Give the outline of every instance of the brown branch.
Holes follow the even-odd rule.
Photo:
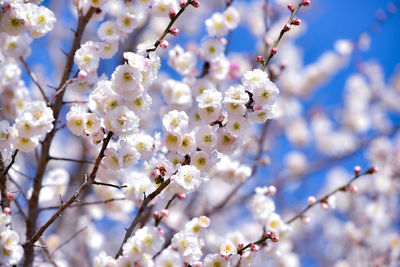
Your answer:
[[[22,56],[19,57],[19,58],[21,62],[24,66],[28,74],[38,88],[40,92],[42,95],[43,99],[47,102],[48,102],[48,99],[44,92],[44,91],[37,79],[36,75],[32,72],[29,66]]]
[[[55,98],[61,94],[63,94],[67,86],[74,81],[78,74],[78,72],[76,72],[74,76],[70,79],[64,82],[62,85],[54,94],[48,101],[47,105],[50,107]],[[61,103],[64,104],[64,102]]]
[[[86,230],[87,228],[87,226],[84,227],[78,231],[65,241],[57,247],[56,247],[52,253],[52,255],[58,250],[70,242],[82,232]]]
[[[11,167],[15,162],[15,159],[18,152],[18,148],[17,150],[15,150],[12,156],[11,161],[6,167],[5,165],[2,157],[2,153],[0,153],[0,184],[1,202],[1,206],[4,211],[4,208],[11,206],[7,198],[7,176],[8,172]]]
[[[168,209],[174,200],[177,196],[175,193],[174,195],[167,203],[165,207],[166,210],[168,210]],[[157,227],[159,225],[163,218],[162,214],[161,216],[158,217],[155,221],[155,226]]]
[[[267,65],[272,58],[276,53],[276,52],[277,51],[273,52],[273,49],[276,49],[279,43],[286,31],[283,29],[282,29],[278,37],[274,42],[273,46],[269,54],[269,55],[262,65],[261,70],[265,71]],[[294,17],[297,13],[302,5],[303,0],[300,0],[297,6],[294,11],[291,12],[291,15],[287,23],[289,25],[290,25],[294,18]]]
[[[49,158],[49,152],[51,144],[55,134],[56,123],[62,106],[63,97],[65,90],[63,90],[56,97],[54,105],[52,106],[53,114],[55,119],[53,123],[53,130],[48,133],[42,143],[41,155],[36,170],[31,197],[28,204],[28,215],[26,221],[26,239],[30,241],[35,233],[38,214],[38,206],[39,194],[41,187],[43,178]],[[85,28],[97,8],[91,7],[85,15],[80,15],[78,19],[78,25],[75,33],[71,50],[67,56],[66,63],[62,77],[60,81],[59,89],[68,81],[73,65],[75,52],[78,50]],[[34,251],[33,242],[29,242],[24,247],[24,266],[31,267],[34,259]]]
[[[122,201],[127,199],[125,198],[111,198],[111,199],[95,201],[87,202],[77,202],[73,204],[72,204],[68,207],[67,208],[81,207],[84,206],[92,205],[105,204],[116,201]],[[58,209],[62,206],[48,206],[50,207],[46,207],[40,208],[39,212],[40,211],[41,211],[53,209]]]
[[[79,163],[83,163],[94,164],[95,162],[87,160],[80,160],[69,158],[57,157],[49,156],[49,160],[53,160],[68,161]]]
[[[191,4],[192,0],[188,0],[185,6],[181,8],[177,14],[170,20],[170,22],[162,34],[159,38],[154,44],[152,48],[146,50],[148,51],[145,52],[153,52],[157,49],[161,42],[164,38],[169,32],[171,28],[174,23],[184,11],[187,7]]]
[[[111,139],[113,132],[109,132],[107,136],[103,141],[103,145],[97,158],[96,159],[95,164],[89,177],[85,182],[71,198],[67,202],[60,206],[57,212],[42,226],[40,228],[36,234],[23,245],[25,247],[34,244],[43,234],[46,230],[57,218],[61,216],[62,212],[76,201],[80,194],[87,190],[89,186],[93,183],[96,177],[98,169],[100,165],[102,158],[103,160],[105,150],[107,146]]]
[[[106,183],[95,181],[93,181],[93,184],[96,185],[106,186],[115,188],[120,189],[128,187],[127,185],[117,185]]]
[[[145,197],[139,209],[138,210],[136,215],[134,219],[128,229],[126,229],[126,233],[124,237],[123,241],[115,257],[117,259],[118,257],[122,255],[122,250],[123,246],[128,239],[129,239],[133,232],[137,224],[141,221],[143,212],[146,210],[148,204],[166,188],[170,183],[171,182],[170,178],[166,180],[158,187],[158,188],[149,195]]]
[[[286,224],[290,224],[296,220],[301,217],[310,209],[314,206],[320,203],[325,202],[326,202],[329,197],[333,195],[339,191],[346,191],[349,186],[356,180],[361,177],[365,175],[372,174],[376,172],[373,167],[361,174],[356,174],[349,182],[342,186],[337,188],[329,193],[320,198],[314,203],[310,205],[310,204],[300,212],[296,215],[287,221],[286,220]]]

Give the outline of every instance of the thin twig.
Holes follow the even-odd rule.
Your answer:
[[[166,211],[168,209],[174,200],[177,196],[175,193],[174,195],[167,203],[165,207]],[[163,216],[159,216],[155,221],[155,226],[157,227],[162,220],[163,218]]]
[[[129,186],[125,185],[117,185],[106,183],[95,181],[93,181],[94,186],[95,185],[98,185],[112,187],[119,189],[125,188]]]
[[[42,226],[40,228],[36,234],[22,245],[25,247],[29,245],[33,245],[43,234],[46,230],[57,218],[61,216],[62,212],[68,207],[74,203],[81,193],[87,190],[90,185],[94,182],[99,167],[102,159],[103,159],[105,150],[112,137],[113,132],[109,132],[107,136],[103,141],[103,145],[97,158],[96,159],[95,164],[89,177],[89,178],[78,190],[67,202],[60,206],[57,212]]]
[[[28,74],[38,88],[40,92],[42,95],[43,99],[47,102],[48,102],[48,99],[44,92],[43,88],[42,87],[38,81],[36,76],[31,70],[29,66],[22,56],[19,57],[19,58],[21,62],[24,66]]]
[[[169,185],[171,181],[170,178],[166,180],[165,180],[157,189],[147,196],[145,196],[143,201],[140,207],[137,212],[136,216],[127,230],[122,243],[115,257],[116,259],[120,256],[122,255],[122,250],[123,246],[132,234],[136,226],[141,220],[142,215],[145,210],[146,209],[148,204],[157,196]]]
[[[87,226],[84,227],[78,231],[65,241],[57,247],[54,250],[51,254],[53,255],[55,252],[67,244],[80,234],[82,232],[86,230],[87,228]]]
[[[314,206],[320,203],[325,202],[326,202],[329,197],[333,195],[339,191],[346,191],[349,186],[350,185],[356,180],[362,176],[374,173],[371,168],[365,172],[360,174],[356,174],[349,182],[342,186],[337,188],[329,193],[320,198],[314,203],[310,205],[310,204],[300,212],[287,221],[286,220],[286,224],[290,224],[296,220],[301,217],[310,209]]]
[[[127,199],[125,198],[111,198],[111,199],[95,201],[87,202],[77,202],[67,207],[70,208],[86,206],[91,205],[105,204],[116,201],[122,201]],[[51,206],[47,207],[44,207],[39,210],[41,211],[53,209],[58,209],[62,206]]]
[[[52,160],[69,161],[79,163],[83,163],[94,164],[95,162],[87,160],[81,160],[69,158],[57,157],[49,156],[49,159]]]

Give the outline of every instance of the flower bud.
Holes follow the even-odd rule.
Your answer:
[[[275,195],[277,191],[277,188],[275,186],[271,185],[269,186],[268,187],[268,191],[269,195]]]
[[[379,170],[377,166],[375,166],[371,167],[366,173],[369,174],[373,174],[378,172]]]
[[[200,5],[199,1],[195,0],[196,1],[192,1],[191,4],[196,8],[198,8]]]
[[[258,60],[256,61],[262,64],[265,62],[265,59],[261,56],[257,56],[256,60]]]
[[[292,20],[291,23],[293,25],[297,26],[301,24],[301,20],[298,18],[296,18]]]
[[[180,7],[182,8],[186,7],[187,3],[187,0],[180,0]]]
[[[160,46],[163,50],[164,49],[168,48],[169,44],[168,41],[164,40],[161,40],[160,42]]]
[[[81,79],[85,79],[87,77],[88,73],[84,70],[80,70],[78,73],[78,78]]]
[[[327,202],[323,201],[322,200],[321,204],[320,204],[322,209],[326,211],[327,210],[329,209],[329,206]]]
[[[271,50],[271,54],[274,55],[277,53],[277,48],[275,47],[274,46]]]
[[[10,207],[6,207],[3,209],[3,213],[7,215],[10,215],[11,213],[11,208]]]
[[[169,33],[175,36],[177,36],[179,33],[179,29],[175,28],[173,28],[169,30]]]
[[[308,224],[311,220],[309,216],[303,214],[301,217],[301,220],[303,224]]]
[[[316,198],[313,196],[309,196],[307,201],[310,206],[314,205],[316,202]]]
[[[153,217],[156,221],[159,217],[160,213],[158,211],[154,211],[153,213]]]
[[[357,176],[360,175],[362,168],[360,166],[355,166],[354,169],[355,176],[356,174]]]
[[[260,248],[259,245],[255,244],[251,244],[251,246],[250,246],[252,251],[254,252],[258,252]]]
[[[161,236],[164,236],[165,232],[163,228],[159,228],[158,230]]]
[[[166,217],[168,217],[169,213],[170,212],[166,209],[162,209],[161,212],[161,216]]]
[[[11,192],[7,192],[7,193],[6,197],[9,202],[10,202],[14,201],[15,197],[13,193]]]
[[[271,241],[276,242],[280,241],[279,240],[279,236],[275,234],[271,234],[271,238],[270,236]]]
[[[177,195],[178,199],[183,200],[186,198],[186,194],[184,193],[178,193]]]
[[[294,10],[294,6],[292,4],[288,4],[287,7],[292,13]]]
[[[284,28],[283,29],[284,32],[286,32],[290,30],[291,28],[290,24],[285,24]]]
[[[172,8],[169,12],[169,18],[171,19],[175,18],[176,14],[176,11],[173,9]]]
[[[358,191],[358,187],[354,185],[349,184],[351,185],[348,186],[348,190],[352,193],[357,193]]]
[[[271,236],[271,232],[267,231],[263,233],[262,238],[264,239],[265,238],[269,238]]]
[[[311,3],[311,1],[309,0],[303,0],[301,4],[304,6],[309,6]]]

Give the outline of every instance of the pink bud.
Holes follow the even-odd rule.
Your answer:
[[[186,198],[186,194],[184,193],[178,193],[177,195],[178,199],[183,200]]]
[[[191,4],[196,8],[198,8],[200,6],[200,2],[196,0],[194,1],[192,1]]]
[[[292,4],[288,4],[287,7],[292,13],[294,10],[294,6]]]
[[[251,244],[251,246],[250,246],[252,251],[254,252],[258,252],[260,248],[259,245],[255,244]]]
[[[361,172],[362,168],[360,166],[355,166],[354,169],[355,176],[356,174],[358,176]]]
[[[277,191],[277,188],[275,186],[271,185],[269,186],[268,187],[268,191],[269,195],[275,195]]]
[[[203,264],[200,262],[196,262],[191,265],[193,267],[203,267]]]
[[[165,232],[163,228],[159,228],[158,230],[162,237],[163,235],[164,237]]]
[[[310,206],[314,205],[316,202],[316,198],[313,196],[309,196],[307,201]]]
[[[262,238],[264,239],[265,238],[269,238],[271,236],[271,232],[267,231],[263,233]]]
[[[292,20],[291,23],[292,25],[296,25],[297,26],[301,24],[301,20],[298,18],[296,18]]]
[[[160,214],[159,213],[158,211],[154,211],[153,213],[153,217],[154,219],[158,219]]]
[[[178,249],[176,245],[172,244],[171,247],[173,250],[177,251],[177,249]]]
[[[78,78],[81,79],[85,79],[87,77],[88,73],[86,71],[82,70],[81,69],[78,73]]]
[[[302,215],[301,218],[301,220],[303,224],[307,224],[311,221],[310,217],[306,215]]]
[[[154,181],[161,175],[161,171],[160,173],[159,169],[153,169],[150,173],[150,179]]]
[[[169,33],[175,36],[177,36],[179,33],[179,29],[175,28],[171,28],[173,29],[170,29]]]
[[[168,48],[169,44],[168,41],[164,40],[161,40],[160,42],[160,46],[163,50],[164,49]]]
[[[222,37],[222,38],[219,39],[220,43],[225,46],[226,46],[228,42],[227,39]]]
[[[261,56],[257,56],[256,60],[258,60],[256,61],[262,64],[265,62],[265,59]]]
[[[169,215],[169,211],[166,209],[162,209],[161,212],[161,214],[163,217],[167,217]]]
[[[351,183],[348,187],[349,191],[352,193],[357,193],[358,191],[358,187],[354,185],[351,185]]]
[[[371,167],[366,173],[369,174],[373,174],[378,172],[379,170],[377,166],[375,166]]]
[[[180,7],[182,8],[186,7],[187,3],[187,0],[180,0]]]
[[[23,26],[25,23],[24,19],[20,19],[20,22]]]
[[[286,32],[290,30],[291,28],[290,24],[285,24],[284,28],[283,29],[284,32]]]
[[[279,240],[279,236],[275,234],[272,234],[270,238],[273,242],[278,242]]]
[[[237,247],[238,250],[243,248],[244,246],[244,244],[243,243],[239,243]]]
[[[309,0],[303,0],[301,4],[304,6],[309,6],[311,3],[311,1]]]
[[[12,192],[8,192],[6,197],[9,202],[10,202],[14,201],[15,197],[13,193]]]
[[[172,8],[169,12],[169,18],[172,19],[176,16],[176,11],[173,9]]]
[[[329,207],[328,202],[327,204],[324,200],[322,203],[321,201],[321,205],[320,203],[322,209],[326,211],[327,209],[328,211]]]
[[[11,214],[11,208],[10,207],[6,207],[3,209],[3,213],[9,215]]]
[[[278,48],[274,47],[271,49],[271,54],[274,55],[276,54],[278,50],[276,49]]]

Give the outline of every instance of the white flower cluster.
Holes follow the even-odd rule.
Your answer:
[[[20,240],[18,233],[10,229],[10,219],[11,221],[10,215],[5,214],[0,211],[0,265],[4,265],[9,266],[17,264],[22,258],[23,254],[23,249],[19,242]]]
[[[287,231],[288,227],[281,218],[279,214],[275,213],[275,204],[273,200],[267,195],[271,193],[270,192],[269,187],[257,187],[255,190],[256,194],[252,198],[250,205],[250,208],[254,218],[268,231],[278,234]]]
[[[54,120],[52,108],[47,107],[43,101],[37,100],[38,101],[29,102],[19,114],[15,121],[14,125],[10,126],[8,121],[4,120],[0,122],[0,147],[3,149],[19,149],[20,151],[27,152],[34,150],[39,142],[45,135],[53,129],[53,122]]]
[[[32,37],[40,37],[44,35],[53,29],[56,19],[53,12],[47,8],[43,6],[39,6],[35,4],[28,1],[18,0],[12,1],[2,1],[1,7],[5,12],[2,14],[0,27],[2,31],[10,35],[15,36],[21,35],[28,31]]]

